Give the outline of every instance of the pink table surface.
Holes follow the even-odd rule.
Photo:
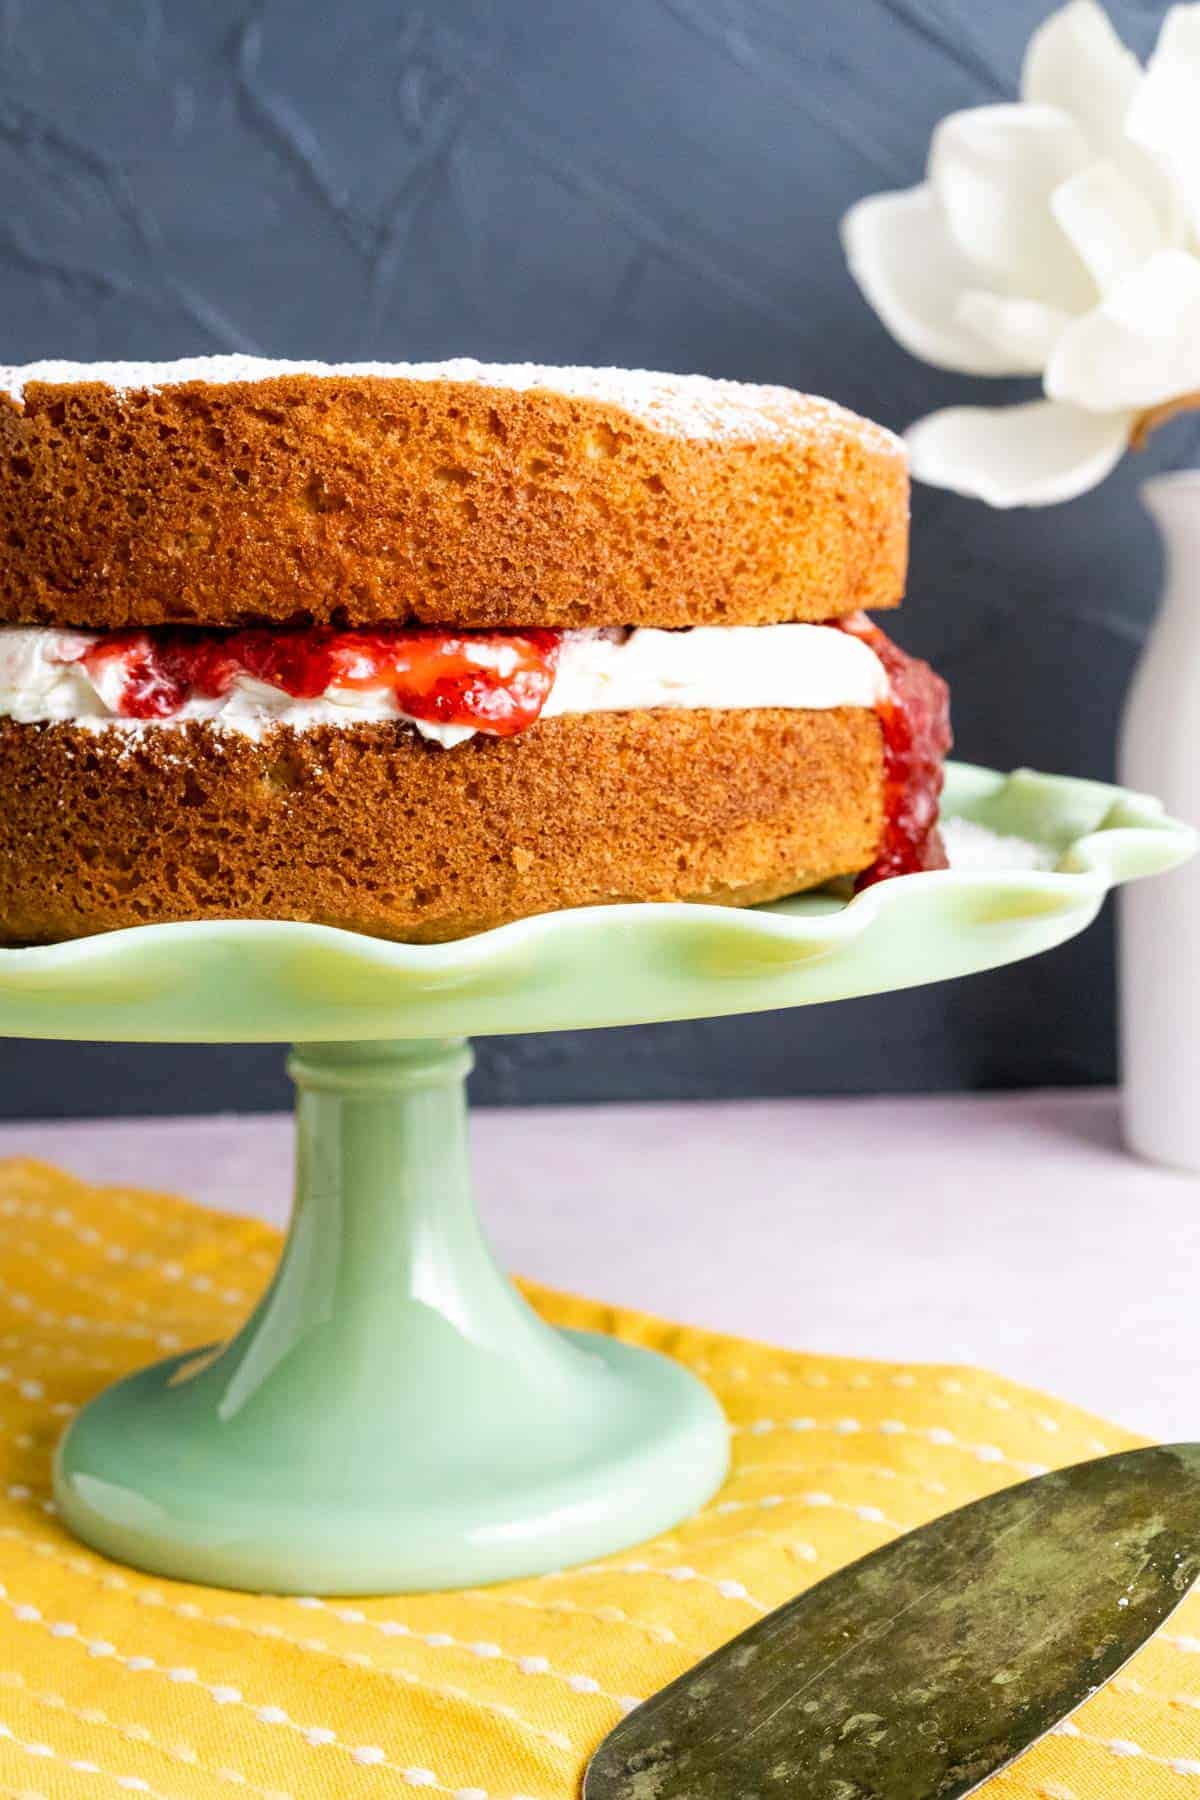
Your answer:
[[[548,1283],[745,1335],[834,1353],[983,1364],[1164,1439],[1200,1435],[1200,1186],[1196,1179],[1138,1164],[1119,1149],[1115,1095],[1093,1091],[980,1096],[777,1101],[484,1111],[473,1122],[481,1209],[503,1263]],[[0,1154],[35,1154],[95,1179],[185,1192],[202,1203],[283,1222],[287,1212],[291,1154],[290,1122],[281,1115],[192,1119],[30,1123],[0,1127]]]

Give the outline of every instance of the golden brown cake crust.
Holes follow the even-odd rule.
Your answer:
[[[902,449],[890,434],[829,403],[780,390],[707,383],[706,391],[768,397],[728,413],[715,401],[696,436],[672,413],[637,412],[596,397],[473,381],[292,374],[251,381],[192,382],[126,391],[94,381],[29,381],[20,400],[0,392],[0,623],[68,625],[96,629],[177,624],[425,622],[454,627],[751,624],[823,619],[898,604],[904,589],[909,486]]]
[[[448,939],[549,909],[630,900],[702,899],[745,903],[779,896],[867,866],[882,831],[882,737],[872,710],[652,711],[545,719],[512,740],[477,738],[448,752],[427,743],[404,723],[273,731],[261,742],[203,725],[124,731],[0,722],[0,943],[48,942],[157,921],[231,917],[302,919],[415,942]]]

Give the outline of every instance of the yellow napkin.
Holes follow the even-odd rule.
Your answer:
[[[734,1424],[734,1473],[714,1502],[671,1534],[592,1566],[489,1590],[347,1602],[266,1598],[189,1586],[126,1571],[74,1543],[57,1524],[49,1496],[50,1452],[67,1416],[102,1385],[155,1356],[229,1332],[270,1274],[279,1236],[264,1226],[144,1192],[90,1186],[36,1162],[0,1162],[0,1796],[84,1800],[130,1791],[160,1800],[398,1795],[423,1787],[464,1800],[569,1800],[590,1750],[626,1709],[808,1583],[927,1518],[1034,1472],[1133,1444],[1133,1437],[1062,1404],[975,1369],[871,1363],[785,1352],[532,1288],[529,1297],[551,1321],[614,1332],[677,1357],[711,1382]],[[1016,1800],[1200,1800],[1200,1600],[1192,1599],[1120,1679],[987,1790]]]

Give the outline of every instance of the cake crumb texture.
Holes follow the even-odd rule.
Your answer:
[[[909,491],[903,449],[890,433],[828,402],[772,387],[631,372],[446,365],[282,365],[216,357],[177,364],[39,365],[0,371],[0,622],[102,629],[164,625],[431,623],[455,628],[736,625],[824,619],[897,605],[904,589]]]
[[[882,734],[874,711],[842,710],[652,711],[545,719],[513,740],[478,738],[449,752],[426,743],[405,723],[274,731],[259,743],[203,725],[91,731],[71,724],[25,725],[0,720],[0,943],[46,943],[152,922],[221,918],[306,920],[405,941],[445,941],[548,910],[625,901],[691,899],[743,904],[766,900],[863,869],[872,861],[882,832]]]

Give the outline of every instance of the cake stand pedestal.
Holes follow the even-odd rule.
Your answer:
[[[466,1035],[732,1014],[898,988],[1006,963],[1060,943],[1088,924],[1113,883],[1172,867],[1192,852],[1192,834],[1150,801],[1111,787],[1021,773],[1007,778],[958,764],[948,774],[946,813],[1045,846],[1056,867],[961,869],[883,883],[852,900],[823,892],[744,912],[692,905],[630,905],[546,915],[453,944],[411,947],[301,923],[239,922],[153,926],[45,948],[0,951],[0,1033],[171,1042],[295,1041],[289,1067],[297,1088],[297,1195],[290,1231],[274,1282],[233,1340],[171,1358],[107,1389],[73,1420],[56,1454],[55,1491],[63,1521],[83,1540],[121,1561],[187,1580],[277,1592],[366,1593],[494,1582],[601,1556],[669,1528],[713,1493],[727,1469],[727,1428],[715,1400],[694,1376],[664,1357],[600,1335],[559,1332],[542,1323],[491,1261],[472,1208],[465,1136]]]
[[[462,1040],[307,1045],[288,1061],[298,1092],[297,1197],[290,1235],[274,1282],[243,1330],[228,1345],[171,1359],[111,1388],[85,1409],[61,1446],[55,1475],[60,1509],[69,1528],[117,1559],[224,1586],[346,1592],[472,1584],[579,1560],[663,1530],[708,1497],[726,1469],[725,1421],[705,1388],[677,1364],[606,1337],[560,1333],[543,1324],[492,1261],[474,1212],[467,1159],[465,1081],[472,1055]]]

